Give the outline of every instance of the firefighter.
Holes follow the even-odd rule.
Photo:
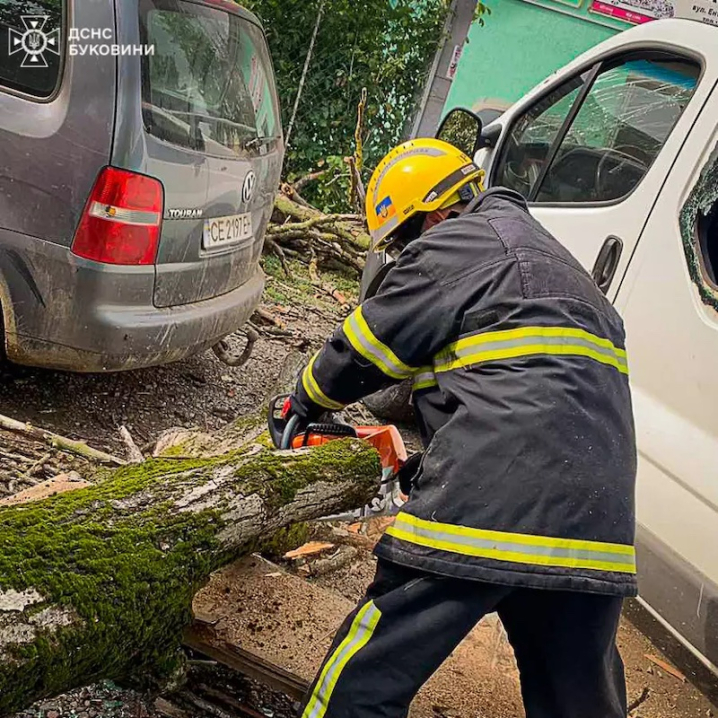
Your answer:
[[[403,248],[376,295],[362,304],[343,323],[303,371],[288,409],[306,424],[327,411],[335,411],[394,382],[413,380],[413,401],[426,450],[415,466],[410,498],[376,547],[377,573],[364,599],[341,627],[305,702],[302,718],[404,718],[417,691],[485,614],[498,611],[516,655],[527,718],[626,718],[625,672],[615,642],[623,598],[636,595],[634,528],[635,441],[623,324],[615,310],[575,258],[530,215],[523,197],[505,188],[482,190],[483,173],[466,155],[443,141],[422,138],[397,146],[378,166],[367,188],[367,215],[374,249]]]

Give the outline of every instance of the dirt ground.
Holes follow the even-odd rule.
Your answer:
[[[238,369],[229,368],[208,352],[170,366],[111,375],[83,376],[0,365],[0,413],[88,443],[123,457],[126,450],[117,430],[125,424],[139,446],[148,452],[161,431],[179,426],[204,430],[217,430],[236,417],[263,405],[287,354],[298,349],[309,355],[349,310],[325,292],[315,290],[302,277],[288,283],[272,262],[268,262],[269,281],[263,308],[276,317],[279,326],[256,320],[265,331],[247,365]],[[521,714],[518,678],[509,648],[496,622],[483,622],[459,649],[460,653],[428,685],[411,718],[519,718]],[[630,702],[644,698],[633,715],[639,718],[710,718],[718,715],[718,709],[690,683],[679,680],[645,656],[667,657],[627,621],[621,628],[620,644],[627,666]],[[59,718],[64,715],[85,718],[154,718],[161,715],[151,698],[124,691],[111,684],[103,684],[42,703],[17,718]],[[66,455],[46,459],[43,449],[20,447],[14,452],[11,437],[2,433],[0,440],[0,498],[54,476],[61,469],[75,468],[82,475],[82,463]],[[349,565],[319,578],[310,578],[319,590],[332,592],[338,602],[331,621],[322,632],[324,651],[339,620],[360,596],[373,575],[374,561],[366,546]],[[229,676],[224,680],[241,702],[252,701],[253,718],[282,718],[291,715],[291,702],[252,682]],[[354,288],[339,276],[327,279],[351,301]],[[322,654],[318,649],[305,669],[310,673],[317,666]],[[308,606],[303,620],[315,620],[316,606]],[[210,715],[195,707],[185,713],[190,716]],[[718,682],[710,678],[708,689],[718,692]]]
[[[334,300],[320,293],[313,299],[311,308],[291,303],[289,292],[277,285],[277,292],[265,294],[264,308],[273,312],[291,337],[262,336],[255,346],[253,354],[245,366],[237,368],[227,367],[209,351],[168,366],[104,375],[83,375],[24,368],[4,362],[0,366],[0,413],[22,421],[26,421],[72,438],[81,438],[97,448],[122,454],[124,446],[118,432],[120,425],[126,425],[139,447],[149,444],[165,429],[180,426],[214,430],[262,404],[284,358],[291,348],[307,349],[320,344],[342,316],[342,307]],[[305,302],[312,296],[303,291],[298,296]],[[285,303],[274,303],[271,298],[286,299]],[[264,326],[269,332],[278,328]],[[268,287],[274,287],[271,277]]]
[[[289,352],[309,352],[318,347],[348,311],[348,305],[343,305],[323,291],[319,291],[298,274],[290,284],[270,260],[264,264],[269,273],[262,310],[271,313],[279,326],[255,316],[261,335],[248,362],[242,368],[227,367],[209,351],[168,366],[104,375],[83,375],[27,368],[0,361],[0,414],[46,429],[124,458],[127,450],[119,434],[120,426],[126,426],[137,445],[148,453],[162,431],[177,427],[210,431],[220,429],[234,419],[263,405]],[[68,454],[50,453],[41,446],[32,446],[11,435],[0,432],[0,498],[72,469],[82,472],[81,463]],[[356,286],[339,275],[325,274],[326,281],[339,288],[348,303],[356,300]]]

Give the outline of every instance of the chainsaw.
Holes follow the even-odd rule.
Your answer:
[[[355,426],[339,421],[332,413],[325,414],[330,419],[320,422],[311,423],[300,429],[301,418],[296,415],[286,418],[289,412],[289,395],[278,395],[270,401],[268,416],[268,424],[270,436],[275,447],[281,450],[296,450],[323,445],[331,441],[344,438],[354,438],[368,443],[376,449],[380,458],[382,469],[382,477],[378,495],[367,505],[346,514],[323,517],[319,520],[335,520],[358,521],[381,515],[395,515],[408,498],[401,493],[398,482],[398,474],[407,461],[407,453],[402,437],[394,425],[378,426],[369,425]]]

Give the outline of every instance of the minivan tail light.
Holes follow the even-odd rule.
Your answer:
[[[99,262],[118,265],[151,265],[156,261],[164,204],[163,187],[160,181],[151,177],[112,167],[105,167],[99,174],[85,207],[72,244],[72,251],[75,255]]]

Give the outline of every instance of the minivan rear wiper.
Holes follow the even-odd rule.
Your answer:
[[[282,136],[268,136],[264,137],[256,137],[244,143],[244,149],[251,149],[255,147],[259,147],[264,146],[271,143],[271,142],[280,140]]]

